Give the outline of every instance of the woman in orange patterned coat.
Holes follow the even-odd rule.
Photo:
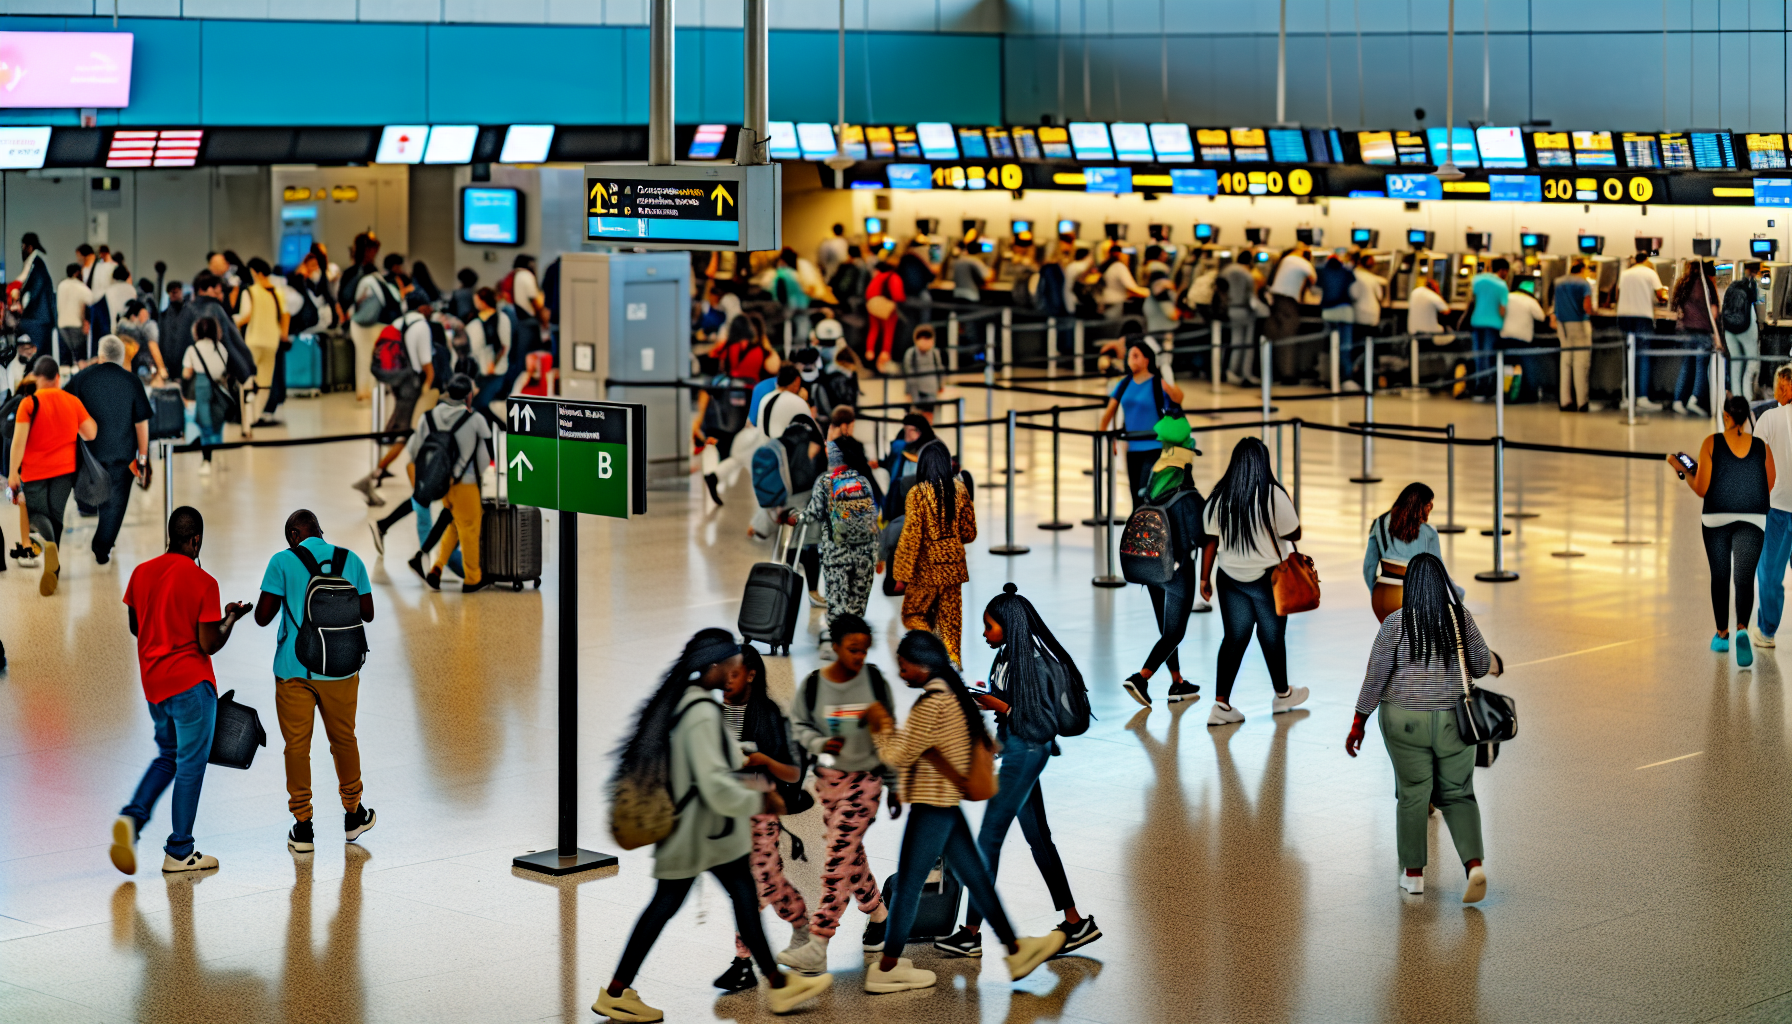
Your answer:
[[[903,596],[902,623],[905,629],[926,629],[942,639],[955,663],[961,663],[960,642],[962,627],[962,585],[968,581],[965,546],[977,538],[976,517],[969,490],[953,470],[951,457],[942,444],[924,447],[918,463],[918,481],[906,495],[904,524],[891,571]]]

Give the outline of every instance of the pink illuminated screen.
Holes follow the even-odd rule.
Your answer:
[[[132,33],[42,32],[0,32],[0,108],[121,108],[129,105],[133,41]]]

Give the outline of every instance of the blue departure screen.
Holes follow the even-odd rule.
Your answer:
[[[1542,202],[1541,177],[1534,175],[1516,175],[1494,174],[1488,177],[1490,188],[1490,200],[1498,202]]]

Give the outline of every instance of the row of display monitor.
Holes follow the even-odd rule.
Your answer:
[[[89,166],[101,163],[107,168],[168,168],[197,166],[203,154],[207,163],[246,162],[364,162],[370,129],[115,129],[101,142],[103,129],[53,129],[47,126],[0,126],[0,170],[26,170],[54,166]],[[502,131],[502,142],[491,141],[485,159],[508,164],[546,163],[557,130],[555,125],[515,125],[489,130],[477,125],[389,125],[381,128],[371,162],[382,164],[467,164],[473,162],[482,131]],[[207,141],[224,134],[229,144],[207,148]],[[52,143],[55,136],[63,139],[61,152]]]
[[[1075,122],[1061,126],[975,127],[925,121],[913,126],[845,126],[845,153],[854,160],[1026,159],[1166,163],[1356,164],[1391,166],[1438,166],[1450,159],[1459,167],[1499,169],[1582,167],[1705,170],[1775,170],[1789,167],[1787,133],[1554,131],[1519,127],[1431,128],[1420,131],[1356,131],[1292,128],[1193,128],[1181,123]],[[770,157],[782,160],[825,160],[839,149],[834,125],[814,122],[770,122]],[[725,126],[702,126],[686,157],[690,159],[718,159]]]

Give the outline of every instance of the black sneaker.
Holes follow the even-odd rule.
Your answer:
[[[424,552],[418,551],[411,558],[407,560],[407,564],[420,578],[427,582],[428,576],[428,571],[424,567]]]
[[[1136,673],[1127,678],[1123,683],[1123,687],[1132,698],[1146,708],[1151,708],[1152,702],[1148,690],[1148,680]]]
[[[378,521],[369,523],[376,552],[382,557],[385,552],[385,538],[386,530]]]
[[[1167,702],[1173,704],[1181,702],[1199,700],[1199,686],[1182,680],[1177,680],[1172,683],[1167,696]]]
[[[714,980],[713,985],[718,988],[730,993],[748,990],[757,986],[757,979],[751,959],[736,957],[726,971]]]
[[[980,958],[982,954],[981,934],[980,930],[962,928],[950,936],[937,939],[932,944],[935,949],[952,957],[967,958]]]
[[[432,568],[424,577],[424,580],[431,589],[439,591],[441,588],[441,578],[442,574],[440,570]]]
[[[1067,921],[1060,924],[1057,929],[1065,934],[1067,940],[1055,956],[1062,956],[1091,943],[1103,935],[1092,916],[1083,918],[1074,924]]]
[[[719,480],[718,475],[714,473],[704,474],[703,479],[709,495],[716,506],[721,507],[724,503],[720,497],[718,488]]]
[[[309,853],[314,851],[314,835],[313,822],[309,819],[297,821],[291,829],[287,838],[287,844],[290,851],[297,853]]]
[[[882,951],[886,943],[887,917],[885,921],[868,921],[861,940],[862,949],[867,952],[877,952]]]
[[[345,813],[345,841],[354,841],[375,825],[377,817],[374,811],[363,804],[354,811]]]

